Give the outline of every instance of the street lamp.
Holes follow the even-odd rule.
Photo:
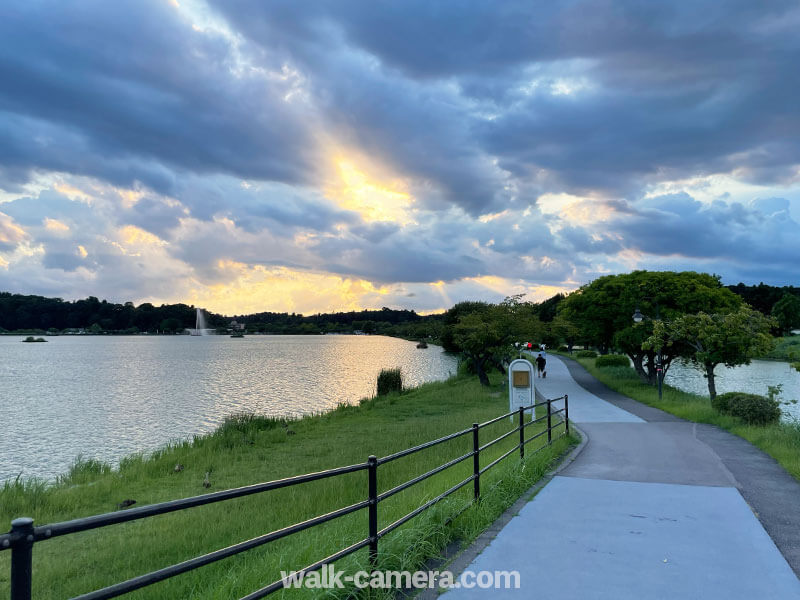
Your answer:
[[[663,364],[660,346],[656,358],[656,369],[658,388],[658,398],[660,402],[662,398]],[[645,320],[649,320],[649,318],[642,314],[637,304],[634,314],[632,316],[634,322],[638,324]],[[660,320],[660,314],[658,300],[655,300],[656,315],[655,320]]]

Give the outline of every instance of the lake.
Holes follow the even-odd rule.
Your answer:
[[[120,458],[131,453],[151,451],[171,441],[214,431],[228,415],[243,412],[289,417],[321,412],[374,395],[377,375],[382,368],[402,367],[406,387],[446,378],[457,371],[457,359],[435,346],[418,350],[415,343],[384,336],[249,336],[239,339],[222,336],[50,336],[48,344],[21,343],[22,337],[0,336],[0,411],[4,431],[0,438],[0,480],[21,476],[52,478],[66,471],[78,455],[116,464]]]
[[[720,365],[715,368],[715,380],[717,393],[737,391],[766,395],[769,386],[783,384],[781,399],[785,401],[795,399],[800,402],[800,372],[793,369],[789,363],[777,361],[753,360],[750,365],[743,365],[731,368]],[[708,396],[707,380],[703,376],[702,372],[688,364],[676,361],[670,367],[665,378],[665,383],[681,390],[701,395]],[[800,419],[800,404],[781,406],[785,420]]]

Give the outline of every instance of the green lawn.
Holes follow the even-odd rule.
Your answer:
[[[767,426],[747,425],[737,418],[722,414],[713,409],[708,398],[684,392],[663,384],[662,401],[658,399],[657,388],[641,383],[635,371],[632,367],[595,367],[595,359],[575,359],[586,368],[591,374],[612,389],[641,402],[661,409],[680,417],[691,421],[717,425],[749,441],[776,459],[791,475],[800,480],[800,423],[783,423]]]
[[[76,466],[71,474],[52,486],[33,481],[6,484],[0,491],[0,519],[5,523],[18,516],[33,516],[37,525],[111,511],[124,499],[136,499],[137,506],[204,493],[203,476],[210,470],[211,492],[365,461],[370,454],[382,456],[488,420],[507,411],[507,396],[500,384],[483,389],[474,377],[458,376],[446,382],[428,384],[414,390],[362,402],[360,406],[342,407],[329,413],[284,424],[265,418],[245,418],[229,423],[213,434],[164,448],[148,458],[137,456],[122,461],[118,470],[91,463]],[[36,543],[34,550],[34,598],[62,598],[80,594],[257,536],[367,498],[366,470],[344,476]],[[471,504],[472,484],[380,540],[380,568],[413,569],[454,540],[469,542],[531,486],[577,440],[569,436],[533,455],[546,435],[528,445],[524,464],[515,452],[482,477],[483,500],[450,522],[449,518]],[[230,598],[243,596],[279,578],[281,570],[297,570],[367,536],[367,514],[364,510],[128,595],[134,598]],[[466,436],[384,465],[378,468],[379,493],[471,450],[471,436]],[[473,461],[468,460],[378,504],[381,528],[470,475]],[[518,439],[516,433],[481,454],[482,466],[512,447]],[[0,597],[8,597],[9,551],[0,553]],[[351,572],[366,566],[366,548],[336,564]],[[481,431],[482,444],[513,427],[507,418]],[[280,592],[287,597],[310,596],[306,591]],[[182,472],[173,472],[177,463],[184,465]]]

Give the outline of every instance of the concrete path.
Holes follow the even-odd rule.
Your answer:
[[[537,393],[545,398],[554,398],[568,395],[570,420],[579,423],[607,423],[614,422],[637,423],[644,423],[643,419],[600,398],[593,394],[588,393],[570,376],[567,366],[556,357],[548,356],[546,367],[547,377],[535,377],[535,386]],[[563,402],[557,402],[553,404],[558,409],[563,408]]]
[[[608,390],[585,372],[577,363],[549,355],[546,380],[536,378],[537,391],[549,398],[569,393],[571,418],[589,440],[582,453],[513,518],[479,554],[474,550],[467,571],[520,571],[520,589],[458,589],[447,592],[444,600],[475,598],[634,599],[717,598],[728,600],[761,598],[800,599],[800,485],[771,459],[745,441],[713,427],[688,423]]]

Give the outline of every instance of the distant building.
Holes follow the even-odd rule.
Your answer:
[[[245,324],[243,323],[239,324],[236,320],[232,320],[229,326],[231,330],[237,331],[244,330],[245,328]]]

